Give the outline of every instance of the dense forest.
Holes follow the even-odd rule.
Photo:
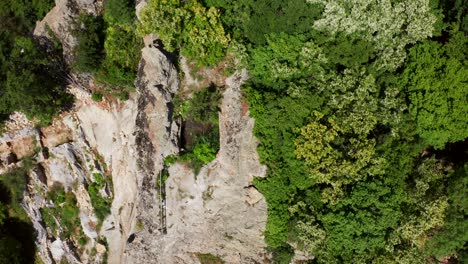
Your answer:
[[[289,263],[295,248],[316,257],[310,263],[435,263],[444,259],[456,263],[467,262],[468,164],[468,59],[468,5],[467,1],[391,0],[382,1],[274,0],[208,0],[202,1],[150,0],[142,13],[141,33],[157,32],[168,51],[178,52],[201,65],[212,66],[223,60],[226,53],[233,54],[238,60],[238,66],[248,68],[251,78],[244,88],[252,116],[256,119],[255,133],[260,142],[258,149],[262,162],[268,166],[268,176],[255,182],[256,187],[265,195],[269,206],[266,239],[277,263]]]
[[[255,134],[259,141],[258,151],[262,162],[268,167],[267,177],[255,179],[255,185],[268,201],[268,220],[264,236],[276,263],[289,263],[296,249],[315,257],[309,263],[437,263],[441,261],[464,264],[468,259],[468,0],[371,0],[347,1],[323,0],[149,0],[137,23],[133,0],[107,0],[102,16],[80,14],[74,32],[79,40],[72,67],[64,67],[59,44],[40,45],[31,33],[34,25],[53,5],[53,1],[43,0],[32,1],[2,0],[0,4],[0,119],[4,119],[13,111],[21,111],[47,125],[55,113],[71,104],[71,98],[65,91],[64,71],[88,72],[112,94],[120,96],[131,90],[136,76],[141,39],[145,34],[157,32],[166,50],[186,57],[200,67],[213,67],[230,57],[236,58],[236,68],[247,68],[251,77],[242,89],[255,121]],[[5,226],[15,220],[15,205],[8,196],[0,202],[0,232],[6,232]],[[189,152],[186,157],[195,156],[202,163],[213,158],[217,144],[200,142],[208,149]],[[211,126],[218,123],[212,116],[215,107],[200,99],[212,97],[202,93],[199,100],[209,106],[210,114],[202,120],[196,115],[185,117]],[[0,254],[4,254],[13,243],[4,236],[0,240]]]
[[[256,121],[255,132],[260,142],[258,150],[269,171],[266,179],[257,179],[256,185],[267,198],[269,209],[266,239],[278,263],[289,263],[293,246],[316,257],[311,263],[424,263],[441,261],[444,257],[461,264],[467,261],[468,166],[467,162],[468,112],[468,72],[466,55],[468,51],[468,3],[464,1],[352,1],[235,1],[213,0],[205,3],[222,10],[221,21],[233,38],[247,47],[249,72],[252,78],[245,91]]]

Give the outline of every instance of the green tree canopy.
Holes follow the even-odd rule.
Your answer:
[[[446,48],[440,44],[433,41],[427,41],[410,49],[407,66],[401,78],[401,84],[406,90],[409,96],[411,102],[410,107],[410,113],[417,122],[417,131],[419,135],[431,145],[439,149],[443,148],[446,143],[462,140],[468,136],[468,67],[456,57],[447,56]]]
[[[152,33],[157,33],[159,38],[162,40],[165,49],[171,52],[179,50],[181,54],[186,56],[190,59],[194,60],[197,64],[205,66],[213,65],[220,61],[224,56],[228,45],[230,41],[230,37],[226,34],[219,18],[219,10],[213,7],[207,9],[198,1],[191,1],[185,2],[178,0],[151,0],[143,10],[141,16],[141,25],[139,30],[141,36]]]

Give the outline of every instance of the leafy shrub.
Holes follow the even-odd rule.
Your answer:
[[[219,149],[219,119],[218,114],[221,95],[218,87],[212,86],[194,94],[191,98],[186,101],[182,101],[181,99],[175,100],[175,112],[179,114],[183,118],[184,126],[184,146],[185,151],[180,157],[180,161],[188,162],[197,175],[202,166],[214,160]]]
[[[102,101],[103,97],[102,93],[98,92],[93,92],[91,96],[92,100],[97,101],[95,102],[99,102]]]
[[[40,211],[42,218],[43,221],[46,226],[47,227],[51,230],[53,234],[56,234],[58,230],[58,227],[54,217],[54,212],[53,208],[45,207],[44,208],[40,208]]]
[[[135,35],[135,29],[133,23],[135,19],[134,5],[134,1],[124,0],[108,0],[105,5],[105,10],[103,18],[85,14],[81,14],[75,27],[74,34],[78,40],[78,45],[75,49],[75,57],[74,68],[80,72],[88,72],[94,74],[97,81],[112,91],[123,92],[127,89],[132,89],[134,80],[135,80],[140,56],[140,50],[142,46],[142,40]]]
[[[44,222],[54,233],[58,233],[58,226],[54,219],[54,217],[58,220],[61,230],[60,237],[65,240],[74,237],[78,241],[85,239],[87,239],[80,228],[77,229],[77,223],[80,223],[79,211],[80,212],[75,195],[71,192],[66,192],[64,188],[60,185],[55,185],[47,194],[47,198],[53,202],[54,206],[41,208],[42,218]]]
[[[173,155],[168,155],[170,156],[166,156],[164,159],[164,165],[167,166],[174,164],[177,160],[177,156]]]
[[[115,24],[132,24],[136,17],[135,12],[135,0],[107,0],[104,5],[104,18],[108,23]]]
[[[105,53],[105,57],[97,74],[96,73],[97,80],[109,86],[113,89],[121,90],[125,88],[129,89],[133,87],[133,83],[136,77],[140,56],[142,43],[141,39],[135,35],[133,26],[128,25],[110,25],[106,30],[106,38],[104,43]]]

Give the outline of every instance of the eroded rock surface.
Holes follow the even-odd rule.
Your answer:
[[[195,176],[192,171],[182,164],[175,164],[169,168],[170,176],[166,184],[166,196],[167,234],[153,228],[149,229],[145,226],[136,235],[134,241],[129,245],[127,263],[198,263],[197,253],[209,253],[220,257],[227,263],[267,263],[269,258],[266,252],[262,233],[266,222],[266,203],[264,199],[252,185],[253,176],[264,176],[265,168],[260,165],[256,149],[257,143],[252,134],[254,122],[242,108],[240,85],[246,77],[246,72],[236,74],[226,81],[227,88],[222,101],[220,117],[220,133],[221,147],[216,159],[205,167]],[[152,211],[153,225],[158,224],[155,220],[159,218],[159,209],[157,197],[153,197],[153,206],[156,210]],[[163,164],[154,167],[158,172]],[[160,153],[156,149],[156,157]]]
[[[163,166],[163,158],[179,152],[180,126],[173,116],[173,97],[182,86],[176,68],[165,52],[160,51],[151,35],[145,40],[146,46],[142,52],[136,92],[126,102],[113,101],[93,102],[85,87],[73,86],[69,89],[75,96],[76,102],[72,111],[60,115],[50,127],[36,129],[30,125],[0,136],[0,174],[21,165],[22,159],[29,156],[34,156],[35,167],[31,170],[23,204],[36,231],[39,256],[47,263],[55,263],[65,259],[70,263],[99,263],[108,253],[108,263],[198,263],[197,254],[208,253],[218,256],[228,263],[269,263],[269,256],[266,252],[263,234],[267,216],[267,207],[264,198],[252,185],[253,177],[265,175],[265,167],[261,166],[256,151],[257,142],[251,133],[255,122],[249,115],[248,108],[242,101],[240,86],[247,77],[247,72],[238,72],[226,80],[220,115],[220,150],[215,160],[206,166],[196,176],[185,164],[177,163],[168,168],[170,176],[165,185],[166,200],[164,205],[156,183]],[[46,193],[58,184],[75,195],[80,213],[77,228],[86,235],[88,241],[79,251],[68,242],[52,236],[50,228],[44,226],[40,208],[56,206],[46,199]],[[76,41],[70,33],[70,26],[81,10],[95,14],[99,11],[101,1],[87,0],[56,0],[56,6],[36,28],[35,36],[47,36],[49,27],[64,45],[64,54],[70,55]],[[95,181],[95,173],[112,177],[112,186],[100,191],[104,197],[112,197],[111,213],[104,221],[99,229],[87,186]],[[166,216],[164,229],[161,220],[162,210]],[[106,237],[108,246],[103,245],[100,237]]]

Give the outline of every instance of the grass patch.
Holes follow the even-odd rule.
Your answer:
[[[198,253],[197,256],[201,264],[224,264],[224,262],[221,258],[210,253]]]
[[[46,226],[50,228],[54,236],[58,236],[63,240],[73,240],[78,245],[82,247],[87,243],[88,239],[83,232],[80,224],[79,212],[80,212],[75,195],[71,192],[66,192],[62,185],[54,185],[47,194],[47,199],[51,201],[54,205],[54,207],[45,207],[40,209],[42,216],[42,218]]]
[[[89,183],[87,190],[90,196],[92,204],[94,208],[96,216],[99,221],[99,227],[106,216],[110,214],[111,208],[112,199],[108,197],[104,197],[100,194],[100,190],[106,187],[110,180],[110,178],[106,177],[99,173],[94,173],[93,176],[96,181]]]
[[[97,102],[101,102],[103,98],[103,94],[99,92],[93,92],[91,96],[92,100]]]
[[[169,155],[164,158],[164,164],[165,166],[169,166],[175,163],[178,159],[179,158],[175,155]]]

